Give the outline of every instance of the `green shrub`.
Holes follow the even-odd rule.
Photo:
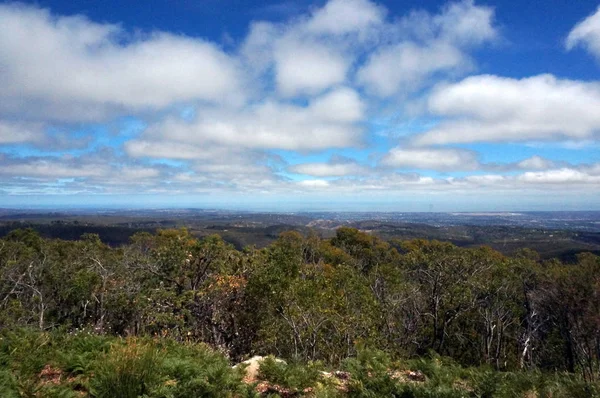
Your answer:
[[[213,397],[217,398],[240,397],[251,397],[255,395],[251,386],[245,385],[242,381],[243,375],[241,371],[231,368],[224,356],[203,345],[185,345],[174,343],[169,343],[164,348],[168,354],[162,364],[161,372],[165,379],[160,388],[155,391],[153,396],[178,398],[197,397]]]
[[[293,363],[286,363],[282,361],[278,361],[273,357],[270,356],[261,362],[259,372],[259,378],[282,387],[296,391],[301,391],[305,389],[316,385],[320,377],[320,371],[322,367],[321,363],[317,362],[312,362],[307,364]]]
[[[158,386],[160,379],[159,369],[163,360],[163,353],[158,351],[154,344],[130,338],[125,344],[115,344],[107,355],[98,360],[93,371],[94,375],[90,381],[91,395],[98,398],[136,398],[149,393]]]
[[[433,352],[430,352],[428,357],[421,358],[408,362],[408,364],[412,370],[421,371],[427,378],[428,384],[432,386],[452,386],[458,380],[464,378],[466,372],[457,363],[450,358],[440,356]]]
[[[17,382],[11,372],[7,369],[0,369],[0,396],[6,398],[15,398],[19,397]]]
[[[115,337],[100,336],[87,333],[82,333],[75,335],[71,335],[56,342],[60,349],[56,356],[56,360],[60,368],[70,376],[75,376],[89,373],[91,367],[96,359],[108,353],[115,340]]]
[[[582,380],[578,380],[573,378],[568,379],[559,384],[564,387],[561,392],[562,395],[558,394],[556,396],[575,398],[591,398],[600,396],[600,386],[597,384],[588,383]]]
[[[69,334],[64,331],[42,332],[26,329],[0,331],[0,397],[73,398],[85,395],[98,398],[107,397],[182,398],[195,397],[233,398],[257,397],[253,387],[242,382],[243,369],[232,369],[226,357],[203,344],[182,343],[167,339],[122,339],[85,333]],[[406,361],[400,366],[392,361],[387,353],[377,350],[360,350],[356,358],[345,359],[341,367],[352,375],[349,380],[322,378],[319,371],[324,367],[321,363],[281,363],[270,357],[263,362],[258,377],[301,395],[304,389],[312,387],[312,396],[319,398],[363,397],[432,398],[521,398],[529,396],[539,398],[588,398],[600,396],[600,385],[586,382],[581,375],[535,371],[509,372],[498,372],[489,367],[463,368],[450,359],[437,356]],[[413,382],[395,378],[397,368],[423,372],[426,381]]]
[[[348,396],[353,397],[368,398],[373,397],[401,397],[404,389],[390,376],[389,371],[391,364],[391,360],[387,354],[382,351],[365,349],[367,350],[360,350],[356,358],[351,358],[344,361],[343,368],[351,374],[351,379],[348,385]]]

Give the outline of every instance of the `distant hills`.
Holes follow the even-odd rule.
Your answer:
[[[489,246],[505,254],[510,255],[525,247],[535,250],[544,258],[557,257],[567,260],[574,258],[575,254],[585,251],[600,253],[600,212],[591,211],[569,212],[420,213],[384,212],[329,212],[261,213],[237,211],[190,209],[106,210],[42,211],[38,210],[0,209],[0,237],[17,228],[33,228],[45,237],[75,240],[85,233],[97,233],[105,243],[115,246],[127,243],[130,236],[139,231],[153,232],[160,229],[185,227],[198,237],[217,234],[240,249],[246,246],[264,247],[274,241],[282,231],[294,230],[303,233],[313,230],[323,237],[332,237],[338,227],[348,226],[379,236],[387,240],[397,239],[402,240],[419,238],[446,241],[464,247]]]

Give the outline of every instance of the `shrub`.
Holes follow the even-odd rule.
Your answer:
[[[115,344],[107,355],[103,356],[96,364],[93,377],[90,383],[91,395],[98,398],[135,398],[147,394],[157,387],[160,381],[159,369],[163,360],[163,353],[158,351],[154,344],[145,342],[135,339],[130,339],[124,344]]]
[[[11,372],[7,369],[0,369],[0,396],[7,398],[17,398],[20,396],[18,392],[18,387],[15,379]]]
[[[365,349],[358,352],[357,358],[351,358],[344,361],[343,368],[350,373],[352,377],[348,385],[348,396],[353,397],[367,398],[374,397],[401,397],[403,393],[403,387],[392,378],[389,373],[389,369],[391,365],[391,361],[388,355],[382,351]]]
[[[203,345],[185,345],[174,343],[169,343],[164,347],[168,354],[162,364],[161,373],[166,377],[160,388],[155,391],[154,396],[160,397],[165,396],[174,398],[203,397],[227,398],[232,397],[250,397],[255,395],[251,387],[242,383],[242,372],[231,368],[225,357]]]
[[[307,388],[315,386],[320,378],[320,370],[323,366],[318,362],[312,362],[305,365],[298,363],[286,363],[282,361],[278,361],[273,357],[269,356],[260,364],[259,377],[261,379],[288,389],[296,391],[302,391]]]

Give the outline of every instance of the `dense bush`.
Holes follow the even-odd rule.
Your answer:
[[[600,374],[600,257],[581,253],[575,263],[565,264],[557,260],[542,261],[528,250],[510,259],[488,248],[464,249],[443,242],[416,240],[390,243],[352,228],[340,228],[332,240],[286,231],[269,248],[237,250],[216,235],[198,240],[183,229],[136,234],[130,244],[115,249],[104,245],[96,235],[85,234],[79,241],[43,239],[31,230],[16,230],[0,240],[0,355],[2,396],[20,395],[68,394],[79,389],[101,396],[235,396],[249,393],[239,374],[230,370],[228,360],[235,361],[254,355],[275,355],[288,361],[291,365],[268,364],[262,375],[297,391],[310,384],[324,385],[321,394],[335,394],[315,377],[315,368],[295,364],[321,361],[329,367],[345,366],[355,374],[348,393],[357,396],[387,395],[398,396],[453,396],[467,393],[473,396],[508,396],[522,394],[587,396],[594,393]],[[429,377],[426,384],[398,384],[385,369],[396,366],[397,359],[434,358],[409,364]],[[39,383],[39,374],[69,383]],[[201,343],[216,348],[223,356],[206,349]],[[371,348],[359,354],[356,347]]]

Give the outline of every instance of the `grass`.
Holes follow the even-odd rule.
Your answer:
[[[167,340],[141,339],[126,339],[98,336],[86,333],[72,335],[60,332],[42,333],[26,330],[1,333],[0,342],[0,397],[66,397],[125,398],[148,397],[164,398],[203,397],[250,397],[255,395],[251,387],[242,382],[242,373],[231,368],[226,358],[202,344],[182,344]]]
[[[100,336],[84,332],[71,334],[59,331],[44,333],[23,329],[0,332],[0,396],[4,398],[28,397],[47,398],[53,397],[72,398],[76,397],[167,398],[204,397],[229,398],[256,397],[255,386],[244,384],[242,371],[234,369],[226,358],[206,345],[180,343],[166,339],[121,338]],[[385,397],[414,398],[492,398],[584,398],[600,396],[599,385],[585,382],[575,375],[536,372],[498,372],[488,368],[463,368],[447,358],[434,357],[395,362],[384,352],[372,350],[361,350],[357,357],[345,360],[340,369],[351,375],[347,381],[323,376],[324,363],[303,364],[294,362],[282,363],[269,356],[262,364],[259,375],[260,380],[279,386],[293,396],[304,395],[321,398],[354,397],[358,398]],[[405,378],[410,370],[421,377],[416,381]]]

